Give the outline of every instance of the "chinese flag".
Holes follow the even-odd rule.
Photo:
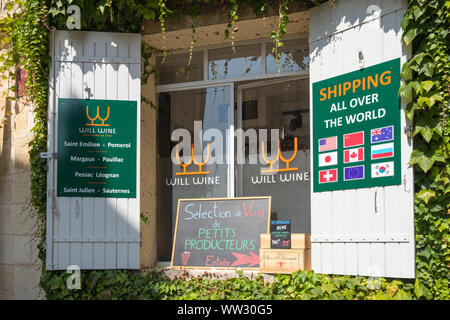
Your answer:
[[[344,148],[353,146],[362,145],[364,144],[364,131],[360,131],[360,132],[353,133],[344,135]]]

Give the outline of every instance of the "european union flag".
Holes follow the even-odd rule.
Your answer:
[[[348,167],[344,168],[344,180],[346,181],[351,180],[355,180],[364,179],[364,166],[362,165],[360,166]]]
[[[393,140],[393,126],[387,126],[387,127],[372,129],[371,132],[371,143],[375,143],[380,142]]]

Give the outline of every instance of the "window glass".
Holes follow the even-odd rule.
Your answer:
[[[198,52],[193,52],[192,58],[189,64],[189,53],[175,54],[168,54],[165,59],[161,56],[157,56],[157,73],[156,80],[158,85],[170,84],[204,80],[203,77],[203,51]]]
[[[308,46],[306,38],[302,39],[296,39],[283,41],[283,46],[278,48],[278,52],[280,56],[278,63],[280,72],[284,72],[297,71],[309,69],[309,53]],[[269,74],[278,72],[278,68],[276,60],[276,53],[274,50],[274,46],[272,42],[266,44],[266,72]]]
[[[220,87],[161,93],[159,97],[157,132],[158,137],[157,154],[157,199],[158,261],[167,261],[171,259],[172,240],[176,219],[176,214],[178,199],[185,198],[204,198],[227,197],[228,185],[228,166],[226,162],[227,150],[226,131],[229,127],[230,117],[230,87],[225,85]],[[170,139],[176,135],[180,137],[174,141]],[[188,147],[183,149],[182,142]]]
[[[240,164],[236,161],[237,173],[236,186],[237,194],[241,196],[272,196],[272,219],[285,220],[291,220],[291,231],[297,233],[310,233],[310,144],[309,97],[309,79],[290,81],[256,87],[243,90],[242,128],[245,136],[245,164]],[[252,128],[255,130],[257,141],[256,147],[251,147],[250,137]],[[251,156],[256,156],[257,163],[251,164]],[[271,134],[271,129],[277,130],[278,136]],[[261,135],[267,129],[267,140]],[[244,106],[248,106],[249,112],[244,112]]]
[[[234,78],[260,74],[261,72],[261,45],[259,44],[254,45],[236,46],[234,52],[232,47],[208,50],[208,79],[211,80]]]

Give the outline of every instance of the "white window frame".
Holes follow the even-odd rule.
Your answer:
[[[203,52],[203,80],[188,82],[184,82],[162,85],[156,85],[156,93],[168,92],[188,89],[201,88],[206,86],[219,85],[247,81],[264,80],[268,79],[281,78],[293,76],[309,76],[309,69],[305,70],[285,72],[275,73],[266,73],[266,44],[272,41],[269,37],[264,39],[250,40],[238,42],[235,43],[235,47],[243,46],[245,45],[260,44],[261,48],[261,73],[257,75],[211,80],[208,79],[208,54],[209,50],[229,47],[230,44],[224,44],[205,47],[200,47],[192,52]],[[303,33],[286,36],[283,40],[296,40],[307,39],[307,34]],[[180,50],[174,50],[166,53],[169,55],[179,54],[189,52],[185,49]],[[306,43],[304,47],[306,49],[310,46]],[[157,56],[162,56],[162,54],[158,54]]]

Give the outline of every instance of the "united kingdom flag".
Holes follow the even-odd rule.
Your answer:
[[[393,139],[393,126],[386,126],[388,127],[376,128],[371,130],[371,143],[375,143],[394,140]]]

